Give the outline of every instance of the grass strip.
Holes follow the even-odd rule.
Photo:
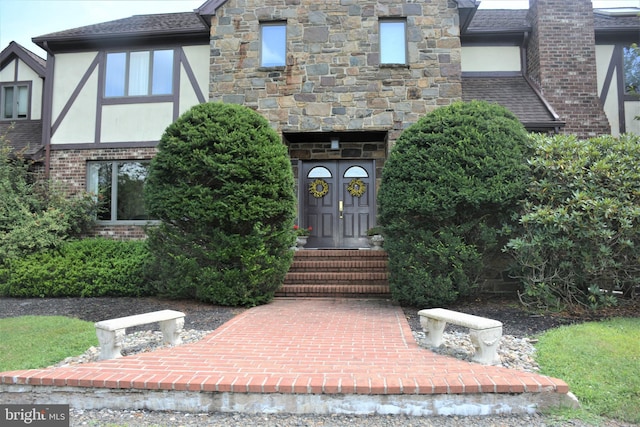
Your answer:
[[[585,411],[592,415],[608,417],[632,423],[640,423],[640,411],[638,411],[640,399],[640,318],[616,318],[609,320],[562,327],[545,332],[539,338],[536,358],[544,374],[562,379],[569,384],[571,391],[576,395]]]
[[[77,319],[60,316],[22,316],[10,318],[0,319],[0,372],[12,370],[32,369],[48,367],[68,357],[83,354],[89,347],[98,345],[94,324]]]

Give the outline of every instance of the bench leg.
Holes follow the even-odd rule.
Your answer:
[[[426,334],[426,342],[429,346],[434,347],[438,347],[442,344],[443,338],[443,333],[446,325],[446,321],[436,320],[425,316],[421,316],[420,321],[422,327]]]
[[[184,325],[184,318],[179,318],[175,319],[169,320],[159,322],[160,327],[163,337],[164,342],[173,345],[179,345],[182,341],[180,335]]]
[[[121,351],[125,334],[125,330],[123,329],[112,331],[104,330],[106,329],[96,328],[97,335],[100,346],[100,360],[104,360],[122,357]]]
[[[502,336],[502,326],[494,328],[481,330],[470,329],[470,339],[475,348],[475,354],[472,360],[479,363],[487,365],[500,364],[500,359],[496,352]]]

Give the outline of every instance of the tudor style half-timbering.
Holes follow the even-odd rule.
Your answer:
[[[0,135],[6,137],[12,147],[24,157],[39,163],[44,159],[42,140],[42,108],[45,71],[46,64],[44,60],[17,43],[11,42],[0,54]]]
[[[604,133],[640,132],[640,100],[632,89],[638,87],[638,53],[629,47],[640,38],[638,9],[591,10],[590,1],[530,0],[530,10],[479,10],[475,0],[388,1],[236,0],[208,0],[194,12],[142,15],[36,37],[34,41],[49,53],[45,62],[14,43],[0,54],[0,84],[6,89],[29,81],[29,109],[24,118],[24,102],[5,104],[13,116],[0,121],[2,127],[12,121],[32,124],[31,140],[42,141],[46,171],[72,194],[88,190],[99,195],[104,207],[96,233],[104,235],[140,237],[147,218],[142,203],[142,188],[149,159],[153,157],[163,129],[195,103],[217,101],[244,104],[264,115],[288,147],[298,184],[300,225],[315,229],[307,247],[344,248],[365,246],[365,231],[376,223],[375,193],[386,157],[401,132],[429,111],[458,100],[480,99],[498,103],[510,109],[531,132],[572,132],[584,137]]]
[[[143,236],[140,226],[148,221],[141,193],[150,159],[155,155],[157,144],[165,128],[190,107],[207,100],[208,85],[209,39],[206,28],[195,13],[182,13],[139,16],[52,34],[34,39],[48,54],[48,60],[44,115],[45,130],[44,139],[48,152],[48,168],[51,178],[62,183],[70,194],[87,191],[98,195],[102,208],[98,216],[98,234],[137,237]]]

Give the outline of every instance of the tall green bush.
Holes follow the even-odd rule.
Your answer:
[[[521,228],[519,236],[509,241],[507,249],[518,262],[520,276],[525,286],[523,302],[547,308],[569,308],[594,307],[616,303],[611,292],[617,289],[629,294],[640,282],[640,136],[624,135],[619,138],[605,136],[584,141],[573,136],[559,135],[553,137],[537,136],[531,140],[534,152],[530,161],[533,172],[533,179],[529,187],[527,200],[520,217]]]
[[[396,143],[385,165],[378,196],[379,220],[385,231],[385,247],[389,255],[390,284],[393,297],[402,303],[420,306],[445,305],[454,301],[460,296],[469,295],[484,267],[484,261],[496,255],[505,242],[499,233],[515,212],[526,187],[528,174],[526,161],[527,147],[527,133],[516,117],[503,107],[476,101],[468,103],[458,103],[435,110],[404,131]]]
[[[88,230],[93,225],[97,205],[87,193],[73,198],[66,198],[61,192],[56,191],[54,183],[38,179],[30,170],[31,163],[13,151],[5,137],[0,134],[0,264],[14,258],[18,258],[40,250],[60,247],[64,241],[72,237],[77,237]]]
[[[172,297],[192,297],[217,304],[250,306],[268,302],[282,283],[292,261],[291,247],[295,239],[292,230],[296,204],[292,169],[286,148],[264,118],[246,107],[217,103],[208,103],[195,106],[167,128],[160,142],[157,156],[153,159],[145,189],[145,199],[151,216],[160,220],[160,225],[149,229],[149,247],[153,256],[152,271],[155,277],[153,284],[160,294]]]
[[[11,260],[0,267],[0,295],[15,297],[87,297],[110,296],[140,296],[149,294],[144,276],[145,265],[149,257],[144,241],[119,241],[101,238],[91,238],[62,243],[57,249],[46,249]]]

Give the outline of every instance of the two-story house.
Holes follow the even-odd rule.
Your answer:
[[[103,204],[95,234],[123,237],[141,237],[147,220],[141,195],[147,168],[164,128],[195,103],[214,101],[243,104],[265,116],[288,147],[298,187],[300,225],[314,227],[308,246],[322,248],[366,247],[366,230],[376,223],[375,193],[387,155],[402,131],[434,108],[461,100],[481,99],[506,105],[530,131],[575,133],[582,136],[639,131],[640,100],[634,93],[638,53],[630,47],[640,39],[638,9],[592,10],[590,0],[530,0],[530,10],[479,10],[475,0],[390,1],[346,0],[320,3],[309,0],[208,0],[194,12],[142,15],[35,37],[34,42],[47,51],[40,128],[46,172],[71,194],[88,191],[98,194]],[[326,187],[309,188],[313,182],[323,182]],[[10,81],[18,82],[24,77],[12,75]],[[353,191],[353,182],[364,184]],[[3,70],[2,86],[8,75]]]

